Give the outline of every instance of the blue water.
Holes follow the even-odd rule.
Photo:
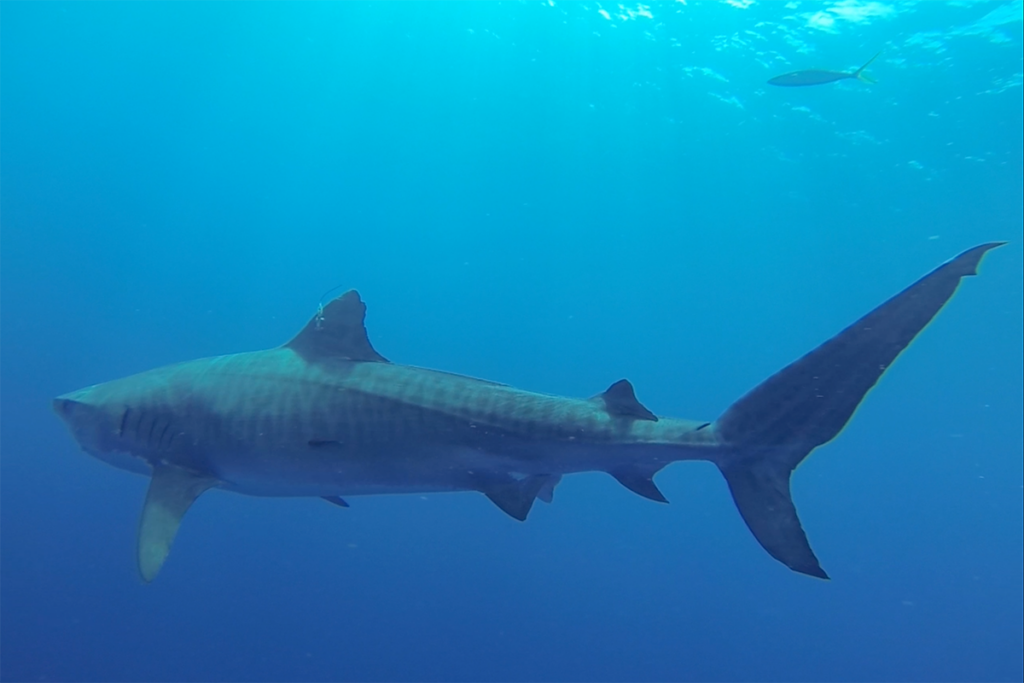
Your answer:
[[[1022,356],[1022,2],[732,2],[684,4],[480,4],[5,3],[0,7],[2,268],[2,481],[0,555],[0,676],[4,680],[445,680],[1022,680],[1022,666]],[[626,376],[654,412],[710,421],[748,389],[949,257],[976,243],[1007,239],[872,392],[845,432],[806,461],[794,476],[794,494],[808,535],[832,582],[797,575],[768,557],[745,528],[715,467],[706,463],[676,463],[657,478],[672,505],[651,504],[601,474],[574,475],[520,524],[476,494],[355,498],[347,511],[317,500],[248,498],[214,490],[193,506],[160,578],[143,586],[134,569],[135,530],[147,480],[81,454],[49,406],[54,395],[167,363],[281,344],[305,324],[325,289],[357,287],[368,304],[367,326],[376,349],[395,362],[438,368],[552,393],[587,397]],[[881,48],[869,85],[851,80],[810,89],[767,86],[773,75],[804,68],[855,69]]]

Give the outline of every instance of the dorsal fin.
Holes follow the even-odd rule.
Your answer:
[[[389,362],[375,351],[369,341],[364,322],[366,307],[355,290],[350,290],[330,302],[318,312],[296,336],[285,345],[310,362],[328,359],[336,359],[373,362]]]
[[[615,416],[654,421],[658,421],[657,416],[640,403],[636,397],[633,387],[628,380],[623,379],[614,383],[604,392],[596,397],[602,400],[608,413]]]

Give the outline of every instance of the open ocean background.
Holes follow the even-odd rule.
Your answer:
[[[0,678],[6,681],[599,680],[1022,680],[1022,660],[1022,414],[1022,243],[1022,2],[732,1],[678,3],[4,3],[0,5],[2,268],[2,479],[0,555]],[[794,476],[794,497],[830,583],[795,574],[767,556],[745,527],[717,470],[708,463],[676,463],[657,478],[671,506],[644,501],[601,473],[570,477],[521,524],[477,494],[354,498],[348,511],[308,499],[260,499],[213,491],[191,509],[162,575],[148,587],[135,574],[134,535],[147,481],[80,453],[49,404],[57,394],[171,362],[279,345],[301,328],[329,288],[357,287],[368,304],[369,337],[387,358],[565,395],[590,396],[625,376],[656,413],[712,420],[744,392],[945,260],[979,242],[1007,239],[870,395],[844,434],[809,458]],[[854,69],[880,50],[871,85],[850,81],[812,88],[772,88],[768,77],[802,68]]]

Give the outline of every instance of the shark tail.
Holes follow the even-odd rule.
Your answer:
[[[852,74],[857,79],[868,84],[874,84],[878,82],[864,73],[867,67],[879,57],[883,53],[880,51]]]
[[[796,572],[827,579],[802,529],[790,492],[790,474],[813,449],[831,440],[843,429],[868,391],[875,385],[887,368],[953,296],[963,276],[975,275],[985,253],[1005,243],[995,242],[979,245],[948,261],[829,340],[761,383],[727,409],[714,425],[729,454],[717,463],[727,482],[740,513],[753,535],[769,554]]]

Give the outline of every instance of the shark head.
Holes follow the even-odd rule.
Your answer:
[[[126,406],[105,399],[105,394],[109,394],[101,384],[67,393],[52,400],[54,411],[64,420],[76,441],[87,451],[105,450],[115,445],[121,419],[125,411]]]
[[[85,388],[62,395],[53,400],[53,409],[65,423],[79,446],[90,455],[121,469],[148,475],[150,468],[144,460],[148,450],[140,437],[140,427],[147,436],[146,425],[140,424],[139,418],[146,417],[142,406],[146,403],[143,396],[134,396],[122,386],[120,380]],[[154,422],[152,429],[160,427]]]
[[[176,456],[188,455],[190,443],[168,406],[168,401],[174,394],[172,377],[174,371],[158,370],[88,387],[53,399],[53,409],[67,425],[75,441],[89,454],[118,468],[152,477],[139,527],[137,560],[141,577],[148,583],[157,575],[168,553],[182,516],[197,496],[216,483],[214,479],[167,463]]]

